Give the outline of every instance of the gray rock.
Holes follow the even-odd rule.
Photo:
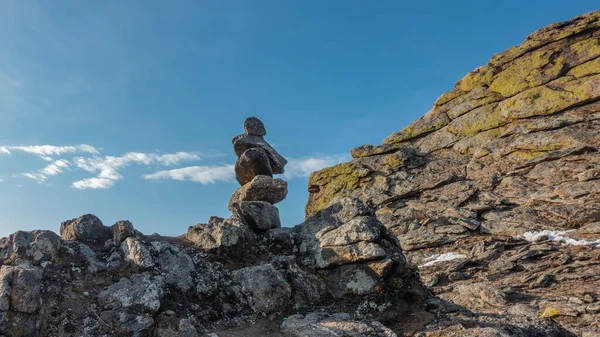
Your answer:
[[[334,314],[330,314],[322,312],[316,312],[305,315],[299,314],[288,317],[284,320],[281,326],[281,330],[285,333],[298,337],[361,337],[365,336],[380,337],[395,337],[398,335],[378,321],[361,321],[352,319],[349,315],[344,313]]]
[[[367,216],[361,216],[351,220],[344,224],[334,229],[330,230],[325,229],[319,232],[316,236],[321,247],[334,246],[343,246],[357,243],[361,241],[372,242],[380,238],[379,222],[375,218]]]
[[[282,311],[289,307],[292,294],[291,288],[284,278],[281,272],[277,270],[270,264],[266,264],[239,269],[233,272],[233,277],[241,286],[240,292],[245,295],[251,308],[258,313],[272,313]]]
[[[91,214],[86,214],[78,218],[62,222],[60,228],[60,235],[63,240],[71,240],[80,241],[86,243],[103,243],[112,238],[112,232],[109,227],[105,227],[99,218]]]
[[[275,204],[285,199],[288,192],[288,183],[281,179],[273,179],[272,177],[261,175],[255,177],[248,183],[236,190],[229,201],[228,207],[230,211],[234,211],[233,204],[242,202],[243,201],[264,201],[271,204]]]
[[[37,263],[44,261],[52,261],[58,256],[62,243],[59,236],[50,231],[42,230],[38,230],[30,232],[20,231],[16,232],[8,237],[0,240],[0,261],[20,259],[27,259]]]
[[[164,275],[164,280],[166,284],[170,284],[175,286],[179,289],[184,292],[188,290],[193,286],[193,282],[191,274],[194,270],[194,265],[191,257],[183,252],[173,253],[169,250],[167,250],[160,254],[158,259],[158,263]]]
[[[269,159],[269,161],[273,174],[280,174],[284,173],[284,168],[288,161],[283,157],[265,141],[263,137],[244,134],[237,136],[232,140],[235,154],[239,157],[247,150],[251,148],[259,148],[264,149]]]
[[[386,250],[376,243],[370,242],[360,242],[344,246],[333,246],[320,248],[315,256],[317,268],[326,268],[332,266],[348,264],[383,259],[388,256]]]
[[[208,223],[189,227],[188,231],[185,235],[186,239],[194,243],[201,248],[206,249],[215,249],[221,247],[228,247],[241,246],[254,241],[255,235],[252,230],[237,217],[233,217],[225,219],[218,217],[211,217]]]
[[[255,117],[248,117],[244,122],[244,129],[245,133],[250,135],[257,136],[265,136],[267,132],[263,123],[261,120]]]
[[[6,311],[11,310],[17,312],[29,314],[35,314],[41,306],[41,292],[42,270],[38,267],[22,267],[2,266],[0,269],[0,311]]]
[[[235,213],[249,226],[257,232],[263,232],[272,229],[281,227],[278,209],[273,205],[267,202],[261,201],[246,201],[234,204]]]
[[[112,228],[113,232],[113,239],[115,244],[118,245],[126,239],[130,237],[136,237],[135,229],[133,225],[130,221],[126,220],[122,220],[115,223]]]
[[[251,148],[243,152],[237,160],[234,168],[236,180],[243,186],[251,181],[255,176],[262,175],[272,177],[273,173],[266,151],[264,149],[256,147],[257,148]]]
[[[154,266],[154,262],[152,256],[148,247],[143,243],[139,240],[134,238],[128,237],[121,245],[121,250],[123,253],[125,260],[126,260],[142,268],[148,268]]]
[[[163,294],[163,280],[159,277],[153,277],[148,273],[142,274],[135,274],[129,278],[123,278],[117,283],[110,286],[105,290],[98,294],[98,300],[105,310],[125,310],[131,313],[146,314],[152,314],[157,312],[160,308],[161,303],[160,301]]]

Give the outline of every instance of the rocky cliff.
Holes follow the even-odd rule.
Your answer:
[[[438,99],[429,113],[376,146],[365,145],[351,151],[354,160],[311,174],[306,221],[293,228],[280,228],[276,203],[286,198],[287,183],[272,176],[283,172],[286,161],[265,140],[266,131],[259,119],[246,119],[245,132],[233,139],[239,188],[228,204],[233,215],[227,219],[215,217],[192,227],[182,237],[145,236],[126,220],[107,227],[91,213],[62,223],[59,235],[48,231],[18,232],[0,241],[0,336],[217,336],[600,336],[600,254],[596,247],[600,244],[600,155],[600,11],[541,29],[528,37],[524,43],[492,58],[489,64],[474,70]]]

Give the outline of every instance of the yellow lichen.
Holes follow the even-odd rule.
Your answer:
[[[548,50],[542,51],[535,51],[525,55],[517,59],[508,67],[497,75],[493,82],[490,86],[490,90],[497,92],[507,97],[512,96],[528,88],[537,86],[554,79],[558,76],[565,65],[565,59],[559,56],[557,57],[554,51]]]
[[[493,103],[474,110],[452,121],[448,126],[448,131],[456,135],[464,137],[471,137],[481,132],[499,127],[508,123],[508,119],[504,117],[499,109],[497,109],[498,103]]]
[[[445,114],[433,109],[425,115],[398,132],[392,134],[383,141],[384,144],[394,144],[410,140],[427,133],[438,130],[447,125],[450,121],[449,117]]]
[[[548,84],[528,90],[501,102],[498,107],[503,118],[508,119],[519,119],[553,114],[564,110],[575,105],[600,97],[600,75],[596,75],[578,80],[566,77],[560,78]]]
[[[559,315],[559,311],[556,309],[550,306],[548,306],[540,313],[540,317],[543,318],[551,318],[555,316]]]
[[[318,211],[329,207],[333,200],[359,188],[361,184],[369,180],[367,176],[370,171],[355,162],[343,163],[312,173],[309,178],[309,190],[313,191],[306,206],[306,212],[307,216],[312,215]]]
[[[597,58],[579,65],[569,70],[570,71],[566,74],[574,77],[579,78],[591,75],[600,74],[600,58]]]
[[[459,81],[457,85],[457,88],[463,91],[469,92],[475,88],[483,86],[489,86],[493,79],[494,75],[494,69],[488,66],[484,66],[476,69],[468,74]]]

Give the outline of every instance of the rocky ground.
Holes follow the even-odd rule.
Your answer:
[[[234,138],[233,147],[238,158],[235,169],[240,187],[229,202],[230,218],[213,217],[206,223],[193,226],[182,237],[147,236],[126,220],[107,227],[91,213],[62,223],[60,235],[47,231],[18,232],[0,241],[0,337],[33,336],[374,336],[600,336],[600,131],[600,12],[594,12],[535,31],[522,44],[496,56],[458,82],[454,89],[442,95],[425,116],[385,139],[382,145],[364,145],[351,151],[354,160],[311,174],[305,222],[292,228],[281,228],[276,205],[287,195],[287,183],[272,176],[283,172],[286,162],[264,138],[266,131],[259,119],[247,118],[244,133]]]

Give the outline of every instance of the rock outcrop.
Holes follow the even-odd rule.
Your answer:
[[[136,230],[130,221],[120,221],[109,228],[91,213],[62,223],[60,236],[48,231],[18,232],[0,240],[0,337],[59,336],[221,336],[428,336],[600,336],[600,255],[599,170],[600,122],[600,12],[594,12],[534,32],[523,44],[493,57],[489,64],[470,73],[436,101],[431,112],[376,146],[366,145],[352,150],[353,161],[315,172],[310,178],[306,221],[292,228],[281,226],[276,204],[287,196],[287,183],[272,176],[283,173],[287,161],[264,140],[266,129],[258,118],[247,118],[243,134],[232,139],[236,156],[235,175],[241,187],[234,193],[228,205],[233,214],[230,218],[211,217],[206,224],[193,225],[182,237],[147,236]]]
[[[440,296],[454,302],[464,300],[464,307],[472,310],[502,308],[528,300],[542,313],[545,307],[552,307],[550,315],[579,334],[599,335],[598,327],[590,323],[599,317],[587,310],[592,292],[583,279],[598,287],[600,279],[575,271],[586,261],[595,261],[598,255],[589,249],[598,244],[597,224],[600,220],[600,154],[600,12],[593,12],[537,30],[520,45],[494,56],[487,65],[478,68],[456,83],[454,88],[437,99],[430,111],[421,118],[386,138],[381,145],[364,145],[351,150],[353,160],[313,173],[309,182],[309,200],[306,206],[307,219],[346,197],[357,198],[374,209],[376,217],[399,241],[410,262],[427,266],[428,259],[441,258],[435,267],[420,267],[420,273]],[[545,230],[550,232],[538,245],[523,239]],[[564,245],[571,241],[587,248],[575,249]],[[559,240],[561,234],[574,236],[559,243],[547,239]],[[491,287],[505,286],[502,291],[479,291]],[[449,263],[443,260],[457,256],[462,257]],[[567,270],[570,276],[556,277]]]

